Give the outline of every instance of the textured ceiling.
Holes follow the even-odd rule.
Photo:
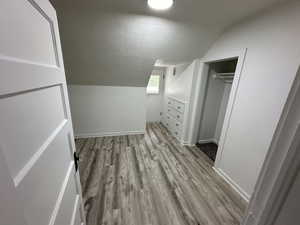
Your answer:
[[[69,7],[74,7],[78,6],[82,7],[103,9],[127,13],[147,15],[156,16],[165,18],[176,21],[198,24],[204,26],[213,27],[216,29],[223,29],[238,21],[263,9],[275,3],[286,1],[288,0],[175,0],[174,6],[170,9],[165,11],[156,11],[147,7],[147,0],[73,0],[54,0],[51,2],[59,2],[59,4],[65,4]]]
[[[149,9],[145,0],[52,0],[53,4],[57,10],[67,77],[68,82],[72,84],[121,86],[145,86],[157,58],[166,64],[171,64],[190,61],[203,55],[218,36],[222,30],[234,23],[269,6],[274,3],[285,0],[175,0],[175,6],[168,11],[160,12]]]

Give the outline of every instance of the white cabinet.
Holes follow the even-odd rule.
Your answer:
[[[177,138],[182,144],[183,142],[184,126],[187,103],[185,102],[172,97],[168,97],[165,105],[166,111],[164,116],[163,123],[173,136]]]

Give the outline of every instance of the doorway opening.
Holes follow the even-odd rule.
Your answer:
[[[156,67],[152,72],[149,79],[146,91],[146,121],[149,122],[160,122],[161,120],[162,115],[163,111],[163,106],[164,86],[164,78],[165,68],[161,67]]]
[[[225,115],[227,108],[228,102],[237,65],[238,58],[231,59],[217,62],[208,63],[208,72],[206,78],[206,84],[204,87],[205,90],[201,90],[204,94],[204,98],[198,133],[196,146],[202,151],[213,161],[215,161],[220,140],[221,133],[224,122]]]

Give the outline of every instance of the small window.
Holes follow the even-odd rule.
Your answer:
[[[159,94],[160,80],[160,75],[151,75],[148,83],[147,90],[147,94]]]

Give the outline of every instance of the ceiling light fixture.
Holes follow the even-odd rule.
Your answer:
[[[148,4],[150,8],[158,10],[164,10],[168,9],[174,4],[174,0],[148,0]]]

